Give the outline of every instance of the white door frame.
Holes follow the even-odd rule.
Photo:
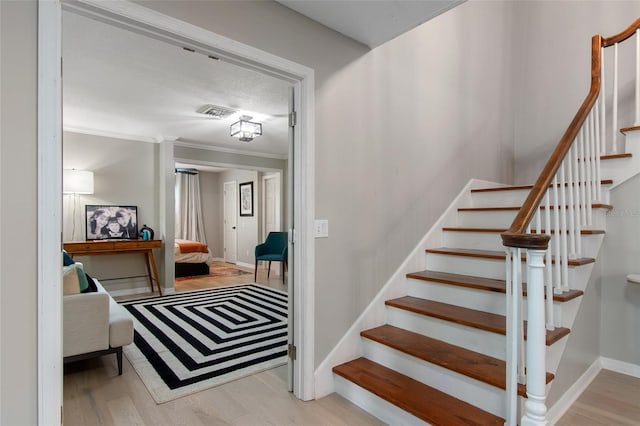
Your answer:
[[[219,35],[207,30],[130,2],[102,2],[98,0],[81,0],[64,4],[65,9],[150,34],[170,42],[177,42],[217,56],[230,62],[292,81],[296,95],[297,122],[295,139],[298,143],[294,160],[294,177],[297,184],[294,210],[296,227],[292,235],[297,263],[293,278],[295,295],[294,336],[298,357],[295,364],[294,393],[300,399],[309,400],[314,398],[314,263],[313,217],[315,209],[314,171],[314,70],[307,67]],[[39,0],[39,17],[38,21],[39,49],[38,73],[39,79],[38,108],[39,113],[38,154],[38,194],[52,194],[38,197],[38,292],[39,296],[38,319],[38,423],[43,424],[60,424],[62,399],[62,353],[61,349],[62,317],[60,284],[54,274],[60,270],[59,259],[60,245],[62,144],[61,137],[61,12],[63,5],[59,0]],[[51,304],[52,298],[47,298],[51,293],[60,299],[60,304]]]
[[[276,215],[278,226],[278,231],[282,231],[282,183],[281,185],[282,177],[282,173],[270,173],[262,176],[262,207],[263,211],[262,220],[262,239],[264,240],[268,234],[266,230],[266,201],[267,203],[266,194],[267,180],[274,179],[278,180],[277,192],[278,194],[276,202],[277,202],[276,208],[277,212]]]
[[[232,202],[234,207],[234,219],[236,224],[235,227],[235,241],[234,246],[235,250],[233,262],[237,262],[238,255],[237,253],[238,231],[237,227],[238,217],[237,211],[238,207],[238,197],[237,186],[238,182],[234,180],[234,181],[223,182],[223,258],[226,263],[227,261],[227,234],[228,230],[226,221],[227,219],[227,186],[232,186],[235,192],[235,196]]]

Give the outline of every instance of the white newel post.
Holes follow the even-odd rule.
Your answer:
[[[546,346],[545,312],[544,301],[544,262],[545,250],[528,249],[527,264],[527,271],[528,293],[527,299],[528,307],[527,338],[526,345],[527,399],[523,416],[520,423],[521,426],[541,426],[547,424],[546,415],[547,411],[546,404],[546,368],[545,364]]]

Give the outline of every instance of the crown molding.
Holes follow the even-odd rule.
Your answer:
[[[287,155],[269,153],[249,151],[223,147],[212,145],[205,145],[196,143],[188,142],[178,140],[174,142],[174,146],[178,146],[190,148],[207,150],[228,153],[240,155],[258,157],[276,159],[285,160],[287,159]]]
[[[151,137],[140,135],[127,134],[101,130],[81,127],[67,126],[63,126],[63,131],[68,132],[97,136],[107,137],[116,139],[120,139],[136,141],[150,143],[160,143],[163,139],[158,140],[158,137]]]

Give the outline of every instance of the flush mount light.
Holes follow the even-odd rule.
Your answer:
[[[262,135],[262,124],[260,123],[248,121],[253,118],[250,116],[241,116],[238,121],[232,124],[230,128],[230,135],[233,137],[237,137],[240,141],[244,142],[248,142],[252,141],[256,137]]]

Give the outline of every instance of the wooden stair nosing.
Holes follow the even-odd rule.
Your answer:
[[[624,158],[632,158],[632,154],[630,153],[622,153],[618,154],[611,154],[601,155],[600,159],[603,160],[617,159]]]
[[[495,279],[442,272],[425,270],[425,271],[410,273],[405,276],[408,278],[425,281],[429,281],[444,284],[495,292],[506,294],[506,284],[504,280]],[[580,290],[570,290],[562,293],[553,295],[553,300],[557,302],[567,302],[583,295],[585,293]],[[527,297],[527,288],[526,283],[523,283],[523,295]]]
[[[430,424],[439,425],[463,426],[467,425],[503,425],[505,420],[449,395],[409,377],[365,358],[359,358],[332,368],[334,373],[344,378]]]
[[[508,230],[504,228],[482,228],[460,227],[443,227],[442,230],[448,232],[465,232],[488,233],[502,233]],[[605,234],[604,230],[585,229],[581,229],[581,235],[588,235]],[[546,233],[546,229],[541,229],[539,233],[538,231],[532,228],[531,233],[533,234],[542,233]],[[554,229],[550,230],[550,234],[555,234],[555,230]],[[566,232],[569,233],[568,229]]]
[[[458,208],[459,213],[460,212],[488,211],[518,211],[522,208],[518,206],[504,206],[500,207],[466,207]],[[601,203],[592,203],[592,209],[605,209],[609,210],[613,209],[613,205]],[[546,206],[540,206],[541,209],[546,209]],[[555,206],[550,206],[550,209],[555,209]],[[567,204],[565,207],[566,208],[570,207]]]
[[[635,131],[640,130],[640,126],[632,126],[628,127],[625,127],[620,129],[620,132],[624,134],[625,134],[630,131]]]
[[[439,248],[425,249],[426,253],[450,255],[456,256],[471,257],[498,260],[505,260],[506,256],[506,253],[502,251],[484,250],[457,248],[444,248]],[[567,263],[570,266],[580,266],[595,262],[595,259],[591,258],[580,258],[576,259],[569,259]],[[552,258],[552,263],[555,263],[555,258]],[[526,260],[524,256],[522,256],[522,261]]]
[[[505,361],[480,353],[450,344],[424,335],[389,325],[385,325],[360,332],[361,336],[397,350],[426,362],[439,366],[501,389],[506,389],[506,365]],[[518,385],[518,395],[526,396],[526,385]],[[552,373],[546,373],[546,380],[548,384],[554,377]]]
[[[502,335],[506,335],[506,318],[505,316],[434,301],[410,296],[404,296],[404,297],[388,300],[384,303],[389,306],[426,316]],[[553,330],[546,330],[546,345],[550,346],[570,333],[570,329],[563,327],[557,327]],[[524,326],[526,340],[526,321]]]
[[[529,190],[533,188],[533,185],[509,185],[511,186],[495,187],[483,188],[479,188],[471,189],[471,193],[478,192],[491,192],[496,191],[519,190]],[[613,180],[609,179],[601,179],[601,185],[609,185],[613,183]],[[552,185],[549,186],[552,187]]]

